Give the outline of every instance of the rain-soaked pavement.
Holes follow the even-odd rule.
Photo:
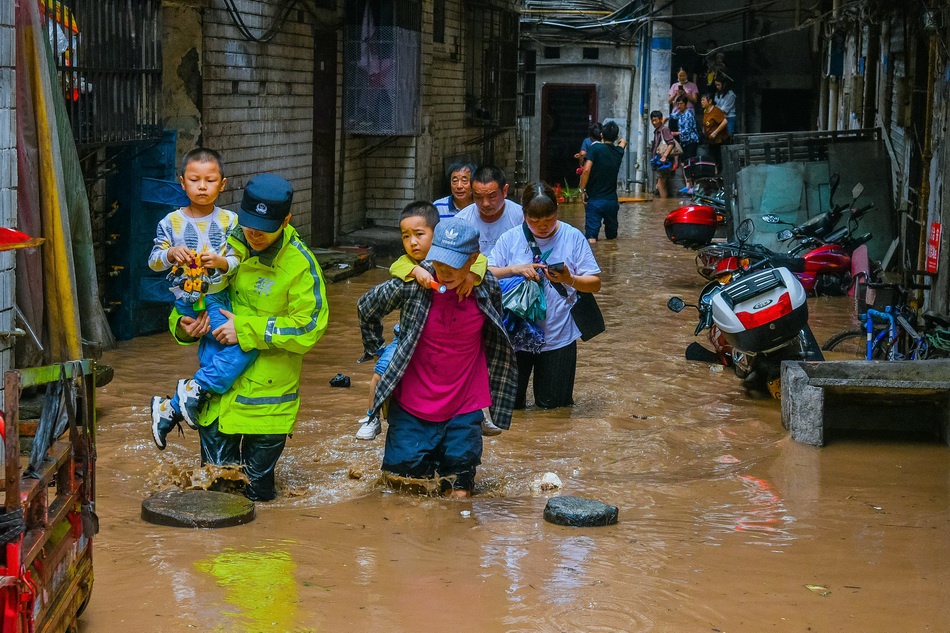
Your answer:
[[[366,401],[371,366],[354,364],[361,351],[355,317],[355,299],[387,275],[382,269],[330,287],[331,323],[327,335],[305,359],[302,406],[296,431],[279,466],[280,498],[259,506],[256,522],[214,531],[152,526],[139,518],[141,500],[196,464],[197,434],[189,432],[160,454],[150,440],[147,402],[195,368],[194,349],[176,346],[166,334],[128,341],[103,359],[115,367],[115,380],[99,392],[98,508],[102,529],[95,542],[95,589],[79,628],[84,632],[284,631],[591,632],[595,631],[734,632],[950,631],[950,449],[934,440],[844,437],[821,449],[794,444],[783,430],[777,401],[748,398],[732,373],[682,359],[695,324],[692,313],[672,314],[664,305],[672,293],[694,301],[703,281],[694,270],[693,254],[666,241],[661,222],[673,201],[623,205],[620,239],[594,247],[605,281],[599,298],[609,331],[581,347],[573,409],[520,412],[510,432],[487,440],[475,498],[466,502],[389,493],[376,484],[384,439],[362,443],[352,438]],[[541,516],[549,492],[539,492],[535,482],[548,471],[563,480],[562,493],[598,499],[620,507],[619,525],[581,530],[547,524]],[[849,321],[846,299],[810,299],[811,323],[821,341]],[[327,381],[340,371],[353,377],[352,389],[333,389]],[[575,225],[581,220],[576,208],[563,215]]]

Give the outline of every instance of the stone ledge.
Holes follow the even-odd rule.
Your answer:
[[[915,431],[934,432],[950,445],[950,358],[927,361],[833,361],[815,362],[787,361],[782,363],[782,421],[795,441],[821,447],[825,444],[828,430],[881,431]]]

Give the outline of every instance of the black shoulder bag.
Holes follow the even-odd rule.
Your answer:
[[[581,340],[586,342],[606,330],[604,318],[593,294],[576,290],[574,303],[571,309],[571,315],[581,334]],[[527,223],[523,223],[522,228],[528,244],[536,258],[540,260],[542,254],[533,234],[531,233]],[[562,297],[567,298],[568,294],[562,283],[550,282],[554,288]]]

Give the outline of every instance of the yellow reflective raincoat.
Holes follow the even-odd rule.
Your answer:
[[[299,406],[299,387],[303,355],[312,348],[326,330],[329,314],[322,271],[315,257],[302,241],[294,228],[288,225],[282,237],[266,250],[255,254],[251,252],[240,229],[233,231],[228,238],[242,262],[229,278],[229,290],[238,342],[243,350],[259,349],[259,356],[238,379],[229,391],[219,397],[213,397],[198,422],[204,426],[218,419],[220,432],[228,434],[286,434],[292,432]],[[180,316],[174,310],[169,320],[171,329],[181,343],[194,342],[184,338],[177,327]]]

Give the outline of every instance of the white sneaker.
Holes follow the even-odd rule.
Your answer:
[[[360,440],[374,440],[381,432],[381,423],[378,415],[366,415],[358,421],[362,425],[356,434],[356,438]]]
[[[205,390],[193,379],[183,379],[178,381],[177,392],[181,414],[185,421],[192,430],[197,430],[199,427],[198,421],[201,411],[207,403],[210,398],[210,394]]]
[[[483,409],[484,417],[481,423],[482,435],[485,436],[495,436],[499,435],[504,431],[500,427],[496,426],[491,419],[488,409]]]

